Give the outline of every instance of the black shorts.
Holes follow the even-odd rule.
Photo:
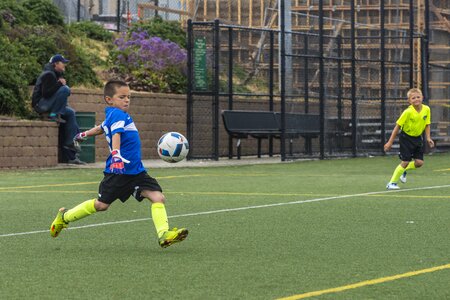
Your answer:
[[[416,159],[423,160],[424,153],[422,136],[414,137],[410,136],[403,132],[401,132],[399,136],[399,141],[400,147],[399,158],[403,161],[410,161]]]
[[[104,177],[99,186],[99,195],[98,200],[103,203],[110,204],[119,198],[124,203],[132,194],[139,202],[145,198],[141,196],[141,191],[145,190],[162,192],[162,190],[156,179],[150,177],[145,171],[136,175],[123,175],[104,173]]]

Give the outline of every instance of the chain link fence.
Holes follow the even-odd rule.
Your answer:
[[[195,148],[199,147],[213,158],[226,155],[233,156],[234,142],[228,139],[219,119],[219,112],[224,109],[239,110],[268,110],[281,111],[280,76],[279,60],[283,55],[286,61],[285,78],[285,112],[295,114],[303,113],[320,115],[324,120],[319,138],[290,138],[285,141],[285,158],[298,158],[307,156],[326,157],[340,156],[383,155],[383,146],[389,137],[399,115],[408,106],[406,93],[410,87],[421,86],[423,69],[421,63],[424,55],[421,51],[425,48],[423,36],[408,29],[390,27],[383,30],[376,26],[339,19],[324,18],[323,31],[319,31],[319,17],[314,18],[309,15],[296,15],[298,23],[308,24],[308,30],[286,31],[284,37],[286,48],[284,54],[280,52],[280,30],[253,28],[208,22],[194,22],[189,34],[191,57],[192,84],[190,96],[191,132],[191,139],[206,133],[205,128],[197,128],[204,123],[195,117],[206,118],[212,129],[208,140],[192,146],[192,158],[196,158]],[[197,57],[195,45],[200,35],[207,36],[205,48],[209,64],[198,73]],[[269,139],[262,142],[262,154],[281,153],[277,143],[271,143]],[[241,142],[251,146],[243,148],[243,155],[257,155],[256,140],[249,139]],[[203,90],[198,90],[197,73],[207,77]],[[438,134],[439,123],[443,119],[437,113],[432,129],[434,135]],[[200,103],[209,110],[203,111],[195,109]],[[204,105],[205,98],[210,105]]]

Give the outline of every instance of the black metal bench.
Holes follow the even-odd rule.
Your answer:
[[[232,110],[222,110],[222,116],[225,129],[232,138],[237,138],[237,157],[240,158],[240,139],[251,137],[258,139],[258,157],[261,157],[261,140],[272,137],[276,138],[280,138],[281,134],[281,113],[270,111],[254,111]],[[318,114],[307,114],[285,113],[285,137],[290,139],[290,150],[292,153],[292,139],[300,136],[305,137],[308,153],[312,154],[311,143],[311,138],[315,138],[319,136],[320,132],[320,119]]]

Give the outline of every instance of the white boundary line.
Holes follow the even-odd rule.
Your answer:
[[[266,208],[280,206],[300,204],[332,200],[356,197],[380,194],[413,191],[446,188],[450,187],[450,185],[441,185],[437,186],[423,187],[389,191],[389,190],[374,192],[370,192],[355,194],[337,196],[318,198],[306,200],[301,200],[289,202],[274,203],[270,204],[251,206],[232,208],[201,212],[191,213],[169,216],[169,219],[193,216],[205,215],[238,211],[248,210],[253,209]],[[152,220],[150,218],[141,218],[137,219],[99,223],[67,228],[71,230],[111,225],[129,223]],[[35,234],[40,233],[48,233],[50,230],[40,230],[36,231],[22,232],[16,233],[0,234],[0,238],[6,237]]]

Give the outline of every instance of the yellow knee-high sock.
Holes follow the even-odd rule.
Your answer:
[[[164,232],[169,230],[168,219],[165,207],[166,206],[162,203],[153,203],[151,207],[151,211],[152,217],[158,236],[159,237],[161,237]]]
[[[397,183],[400,177],[405,170],[406,169],[402,167],[401,164],[399,164],[394,171],[394,172],[391,178],[390,183]]]
[[[405,169],[405,171],[408,170],[416,169],[415,164],[414,160],[413,162],[412,160]]]
[[[64,215],[64,220],[67,222],[72,222],[83,218],[96,212],[94,205],[96,199],[92,199],[84,202],[65,212]]]

